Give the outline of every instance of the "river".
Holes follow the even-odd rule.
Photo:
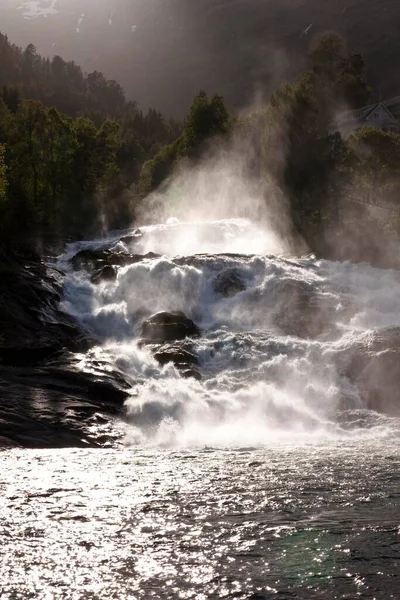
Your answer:
[[[129,388],[127,399],[118,419],[100,413],[88,426],[102,441],[103,448],[42,450],[10,449],[2,450],[0,526],[0,595],[2,599],[231,599],[400,599],[400,436],[396,343],[400,319],[400,273],[361,265],[279,255],[276,240],[246,220],[226,220],[207,223],[170,222],[117,233],[105,239],[69,245],[55,265],[66,273],[63,306],[98,343],[93,349],[76,357],[83,372],[103,371],[118,374]],[[160,345],[143,343],[143,321],[162,310],[180,315],[194,322],[199,332],[191,338],[168,342],[168,352],[192,357],[191,369],[184,372],[179,361],[160,360]],[[98,252],[90,267],[73,260],[81,251]],[[107,277],[93,278],[93,265],[104,267],[104,256],[108,262]]]

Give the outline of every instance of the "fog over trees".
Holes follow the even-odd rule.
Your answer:
[[[325,34],[310,45],[305,69],[292,82],[279,86],[269,98],[244,115],[228,110],[225,100],[221,95],[197,91],[182,122],[169,119],[156,109],[142,110],[136,102],[127,99],[122,86],[99,71],[86,72],[74,62],[55,55],[52,59],[40,56],[33,43],[22,49],[0,34],[0,204],[2,239],[18,241],[29,230],[32,236],[66,238],[86,236],[135,222],[138,208],[152,192],[162,189],[178,169],[195,166],[204,159],[235,146],[244,157],[244,167],[249,178],[259,183],[266,207],[280,195],[287,204],[294,233],[302,237],[310,250],[329,257],[343,246],[331,235],[361,236],[357,246],[364,258],[371,249],[362,227],[354,228],[354,216],[343,215],[343,200],[348,212],[349,200],[360,202],[356,218],[368,228],[377,226],[397,244],[400,228],[396,201],[399,190],[400,136],[366,127],[344,138],[332,128],[337,111],[365,106],[374,94],[367,80],[368,67],[361,54],[351,52],[338,34]],[[360,206],[369,203],[383,198],[387,209],[376,224]]]

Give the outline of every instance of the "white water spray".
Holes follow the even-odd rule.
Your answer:
[[[312,258],[296,259],[280,258],[271,254],[277,247],[279,241],[243,219],[207,222],[181,223],[176,220],[132,231],[130,236],[117,236],[91,245],[141,254],[152,252],[160,254],[120,268],[115,281],[92,285],[86,272],[70,272],[65,291],[65,309],[76,316],[87,330],[98,337],[109,362],[132,382],[132,394],[125,407],[130,424],[127,435],[128,442],[183,446],[198,445],[244,445],[344,435],[384,435],[391,429],[380,419],[376,427],[350,429],[337,417],[344,406],[352,411],[354,421],[364,406],[358,390],[338,368],[334,357],[351,346],[372,329],[400,326],[400,279],[397,273],[377,270],[366,266],[316,261]],[[202,330],[202,336],[192,342],[199,364],[202,380],[184,379],[173,364],[159,365],[149,350],[137,344],[142,320],[158,311],[184,311]],[[227,298],[214,289],[219,274],[233,270],[243,285],[243,290]],[[83,246],[69,247],[64,259],[64,267],[67,258]]]

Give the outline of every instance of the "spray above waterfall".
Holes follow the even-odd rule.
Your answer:
[[[252,223],[251,234],[248,228],[239,234],[236,250],[231,250],[229,245],[223,248],[219,239],[220,251],[234,251],[246,253],[267,253],[280,254],[290,252],[294,247],[301,252],[306,252],[306,246],[295,236],[286,200],[282,190],[267,177],[261,179],[252,173],[251,164],[255,150],[250,142],[245,145],[234,138],[204,153],[202,159],[193,164],[185,160],[177,167],[169,179],[156,191],[149,195],[137,209],[137,220],[139,224],[184,222],[195,223],[243,219]],[[185,231],[181,230],[177,236],[170,235],[170,249],[165,248],[166,254],[182,253],[181,249],[173,249],[174,239],[184,240]],[[212,251],[199,247],[196,251]],[[249,234],[253,239],[253,245],[249,239]]]

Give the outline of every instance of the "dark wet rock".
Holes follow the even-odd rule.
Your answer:
[[[111,419],[120,412],[131,384],[126,382],[122,374],[94,364],[90,372],[82,372],[80,365],[81,356],[73,354],[86,352],[96,343],[82,332],[75,321],[59,309],[63,280],[62,274],[56,270],[47,268],[38,256],[27,253],[16,254],[9,252],[0,256],[0,446],[45,447],[80,446],[84,447],[102,445],[91,430],[92,421],[99,412]]]
[[[4,436],[0,436],[0,449],[4,449],[15,448],[21,447],[21,444],[20,444],[16,441],[8,437]]]
[[[0,364],[19,366],[36,363],[46,359],[65,349],[77,352],[86,351],[94,342],[81,331],[77,323],[68,315],[59,309],[63,280],[59,272],[49,268],[37,257],[30,256],[26,258],[9,254],[0,256],[0,278],[1,282],[0,301]]]
[[[142,260],[156,258],[160,255],[149,253],[145,255],[136,254],[132,254],[125,252],[116,252],[109,250],[102,249],[104,250],[85,249],[80,251],[71,258],[71,263],[74,269],[77,270],[85,269],[99,272],[106,267],[123,267],[138,263]]]
[[[178,340],[183,340],[188,337],[196,337],[200,335],[200,330],[195,323],[182,312],[159,312],[143,322],[140,335],[142,343],[147,344],[161,344],[167,342],[172,342]]]
[[[198,363],[196,355],[192,352],[180,347],[172,346],[165,346],[162,347],[154,353],[154,356],[158,362],[162,365],[172,362],[176,365],[180,364],[187,365],[197,365]]]
[[[29,367],[0,367],[0,446],[19,446],[32,448],[93,447],[105,445],[102,431],[96,432],[99,425],[103,427],[121,413],[130,387],[119,372],[84,372],[80,370],[78,359],[71,355],[67,355],[43,364]]]
[[[135,235],[127,235],[125,236],[121,237],[119,241],[124,244],[129,246],[137,241],[137,239]]]
[[[344,375],[356,386],[363,404],[370,409],[394,416],[400,416],[400,328],[390,328],[364,335],[356,344],[339,353],[338,358],[339,367]]]
[[[111,253],[107,250],[100,250],[86,249],[80,251],[74,255],[71,259],[71,264],[75,270],[88,269],[98,269],[105,265]]]
[[[196,381],[201,381],[202,377],[200,371],[194,367],[186,368],[179,367],[179,371],[182,377],[186,379],[192,378],[198,380]]]
[[[136,243],[142,236],[143,235],[140,229],[137,229],[132,233],[121,237],[119,241],[129,246]]]
[[[255,255],[246,255],[230,253],[223,253],[219,254],[199,254],[187,256],[176,257],[173,259],[175,264],[182,266],[182,265],[189,266],[193,266],[201,269],[208,265],[212,265],[217,271],[221,269],[230,270],[235,270],[235,266],[239,263],[247,264],[248,262]]]
[[[157,346],[153,349],[153,353],[156,360],[162,365],[173,363],[184,378],[190,378],[192,377],[198,380],[201,380],[201,375],[198,366],[198,359],[191,346],[186,346],[186,347],[175,345],[163,345],[161,346]]]
[[[336,327],[336,322],[339,316],[337,312],[337,300],[332,295],[318,293],[313,290],[312,286],[299,281],[287,280],[277,280],[274,294],[279,303],[277,311],[274,319],[276,324],[285,334],[305,338],[316,338],[326,334],[332,335]]]
[[[220,294],[226,297],[232,297],[246,289],[245,285],[241,279],[237,269],[231,268],[233,269],[227,269],[218,274],[214,281],[213,285],[215,292]]]
[[[117,270],[114,266],[106,265],[101,269],[97,271],[93,274],[91,278],[91,282],[96,285],[103,282],[111,282],[116,280],[117,276]]]

